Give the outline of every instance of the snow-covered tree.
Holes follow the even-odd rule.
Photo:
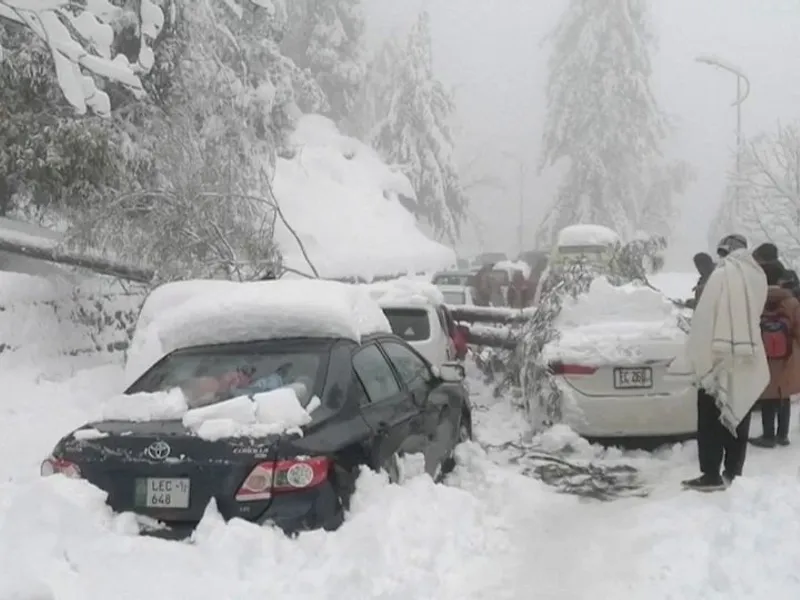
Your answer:
[[[761,134],[753,138],[743,149],[740,176],[732,175],[723,201],[710,229],[711,244],[715,244],[724,235],[735,232],[745,235],[752,247],[767,240],[777,245],[784,258],[795,265],[800,264],[800,123],[794,123],[784,126],[778,126],[775,132]],[[738,186],[738,202],[736,191]]]
[[[554,46],[549,65],[550,71],[547,91],[548,111],[543,139],[542,169],[567,159],[568,167],[554,202],[541,224],[538,237],[546,246],[563,226],[579,223],[595,223],[613,228],[626,238],[672,214],[672,196],[677,183],[671,178],[678,173],[659,169],[660,145],[667,131],[667,122],[659,108],[650,87],[651,68],[650,51],[655,39],[650,30],[648,0],[571,0],[553,35]]]
[[[292,0],[287,6],[289,13],[287,32],[281,43],[281,50],[300,68],[308,71],[323,90],[327,104],[323,111],[340,124],[346,124],[354,109],[365,72],[365,64],[363,48],[364,19],[361,0]]]
[[[367,96],[361,118],[374,119],[368,128],[372,144],[391,162],[400,166],[409,177],[417,193],[418,202],[414,212],[431,225],[435,233],[452,241],[458,237],[465,217],[468,202],[459,177],[450,122],[455,112],[454,100],[433,72],[431,33],[429,14],[422,12],[403,46],[389,40],[371,67],[367,83]]]

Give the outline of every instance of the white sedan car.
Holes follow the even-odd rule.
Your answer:
[[[696,432],[696,390],[689,381],[666,375],[668,366],[684,345],[686,334],[679,326],[680,311],[664,295],[650,288],[631,284],[615,288],[604,278],[598,278],[592,284],[590,291],[576,300],[566,302],[555,323],[560,335],[543,349],[543,357],[549,365],[564,402],[564,419],[577,433],[590,438],[613,438],[663,436],[689,437]]]

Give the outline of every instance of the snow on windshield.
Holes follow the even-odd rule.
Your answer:
[[[299,397],[309,393],[302,383],[295,383],[280,388],[247,396],[240,395],[222,402],[190,409],[188,399],[180,387],[161,392],[145,392],[127,395],[123,394],[108,399],[102,406],[102,420],[142,422],[161,420],[181,420],[185,427],[203,439],[214,440],[230,437],[255,437],[292,431],[302,435],[301,427],[311,421],[311,413],[320,406],[320,400],[315,396],[304,402]]]
[[[620,242],[620,238],[618,234],[611,229],[600,225],[586,224],[567,226],[559,232],[557,243],[558,247],[565,246],[583,246],[612,245]]]
[[[391,328],[379,306],[358,286],[336,282],[316,280],[278,281],[257,282],[189,281],[184,288],[183,282],[167,284],[169,288],[159,295],[154,291],[145,303],[128,352],[126,364],[126,379],[128,386],[160,359],[174,350],[203,345],[301,337],[325,337],[344,338],[360,341],[362,336],[377,332],[390,332]]]
[[[501,261],[495,264],[493,268],[495,270],[503,270],[511,274],[515,271],[520,271],[526,279],[530,274],[530,266],[524,261],[507,261]]]
[[[611,361],[619,363],[641,361],[641,353],[646,347],[649,358],[671,358],[685,339],[685,334],[678,326],[679,309],[661,293],[636,282],[616,287],[609,283],[606,277],[597,277],[591,284],[589,291],[574,300],[567,299],[554,323],[560,334],[558,339],[544,347],[542,357],[545,361],[560,360],[576,361],[582,364],[601,364]]]

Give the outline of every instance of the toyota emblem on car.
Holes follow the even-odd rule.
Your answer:
[[[161,441],[157,441],[148,446],[143,453],[145,456],[154,460],[163,460],[169,457],[171,450],[170,446],[165,442]]]

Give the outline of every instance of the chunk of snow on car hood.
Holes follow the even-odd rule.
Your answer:
[[[432,305],[436,306],[444,304],[444,296],[438,286],[428,282],[404,277],[393,280],[371,283],[363,286],[374,300],[381,306],[414,305]]]
[[[419,229],[415,217],[401,202],[400,197],[414,198],[414,191],[407,178],[387,165],[373,149],[358,140],[342,135],[330,120],[318,115],[305,115],[299,119],[290,140],[295,150],[293,157],[278,157],[273,185],[276,198],[281,199],[281,211],[300,239],[305,251],[322,277],[336,278],[356,275],[368,280],[379,275],[390,275],[442,269],[455,261],[455,251],[429,238]],[[285,265],[309,274],[310,268],[293,233],[278,218],[274,236],[283,253]]]
[[[190,410],[183,416],[183,424],[201,438],[211,440],[216,440],[229,437],[256,437],[293,431],[302,435],[301,427],[310,422],[312,417],[309,411],[302,406],[294,388],[289,385],[278,389],[249,396],[240,396],[217,404]],[[311,411],[318,405],[312,404]]]
[[[611,229],[601,225],[585,224],[567,226],[558,233],[557,246],[613,245],[621,241],[619,235]]]
[[[210,280],[168,283],[150,294],[142,309],[126,359],[126,381],[128,385],[164,356],[175,350],[202,345],[304,337],[345,338],[360,341],[361,337],[372,333],[392,331],[388,321],[378,305],[361,286],[322,280],[267,281],[246,283]]]
[[[542,358],[547,361],[575,361],[581,364],[634,363],[641,361],[643,357],[655,360],[672,358],[683,343],[686,335],[678,325],[679,310],[661,293],[648,287],[633,283],[620,286],[612,286],[605,277],[598,277],[592,283],[588,292],[573,300],[567,299],[554,323],[560,335],[558,339],[546,345],[542,353]]]
[[[189,410],[183,391],[177,387],[169,390],[150,393],[146,392],[131,394],[122,394],[109,398],[102,407],[102,420],[114,420],[139,422],[161,420],[179,419]]]

